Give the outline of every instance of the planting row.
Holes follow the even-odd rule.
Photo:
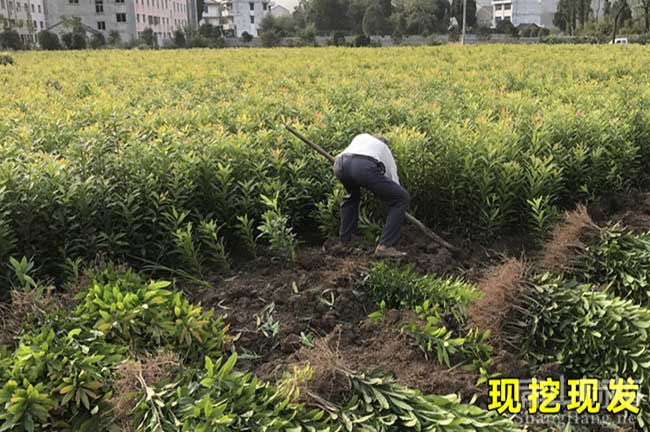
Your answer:
[[[360,132],[385,134],[391,141],[403,183],[413,196],[413,212],[431,226],[490,236],[507,229],[527,227],[542,232],[556,219],[560,209],[578,200],[589,201],[644,184],[650,163],[650,75],[645,47],[630,47],[625,56],[615,47],[485,47],[397,48],[389,52],[336,49],[319,50],[142,52],[78,53],[27,53],[16,55],[16,65],[2,74],[0,98],[0,258],[33,256],[45,272],[60,274],[66,263],[101,255],[182,268],[195,274],[227,263],[225,252],[255,253],[256,243],[271,244],[276,253],[291,258],[297,235],[336,232],[337,209],[342,193],[326,163],[283,130],[287,121],[335,154]],[[369,221],[379,216],[377,203],[368,207]]]

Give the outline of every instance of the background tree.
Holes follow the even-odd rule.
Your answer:
[[[312,23],[306,25],[303,29],[299,31],[299,36],[303,42],[309,45],[314,45],[316,41],[316,36],[317,34],[315,25]]]
[[[311,0],[310,5],[310,14],[317,29],[324,31],[350,30],[349,20],[347,15],[349,7],[349,0]]]
[[[77,50],[86,49],[88,41],[86,31],[79,17],[62,17],[62,26],[69,31],[61,35],[61,40],[67,49]]]
[[[38,37],[40,47],[44,50],[60,50],[62,47],[59,38],[57,34],[46,30],[39,32]]]
[[[640,0],[639,4],[639,8],[644,19],[644,29],[645,33],[650,32],[650,0]]]
[[[0,48],[6,49],[17,50],[23,49],[23,44],[19,34],[15,29],[5,28],[1,34],[0,32]]]
[[[121,44],[121,37],[119,32],[114,30],[109,32],[107,42],[109,46],[114,47],[119,47]]]
[[[375,0],[350,0],[347,15],[350,24],[350,28],[353,32],[358,33],[363,32],[363,20],[367,10],[370,6],[374,4]]]
[[[142,32],[140,36],[140,41],[145,45],[151,48],[155,48],[157,45],[157,39],[155,34],[154,33],[153,29],[149,28],[145,28]]]
[[[271,47],[279,45],[281,39],[288,34],[282,26],[282,22],[277,18],[271,15],[267,15],[262,19],[258,31],[263,47]]]
[[[245,31],[244,31],[241,36],[242,41],[246,43],[250,43],[253,39],[253,36],[249,33]]]
[[[476,0],[467,0],[466,23],[468,28],[475,25],[477,20],[476,16],[477,10]],[[453,0],[451,5],[450,16],[455,17],[459,25],[462,29],[463,19],[463,0]]]
[[[380,5],[377,3],[371,5],[367,8],[362,21],[362,29],[364,34],[368,36],[373,35],[384,35],[390,33],[390,28],[388,19],[383,12]]]
[[[579,28],[583,28],[589,21],[593,13],[591,6],[591,0],[559,0],[553,20],[554,25],[565,33],[574,35]]]
[[[90,47],[94,49],[98,49],[102,48],[106,46],[106,39],[104,36],[101,32],[95,32],[97,33],[93,33],[90,39]]]
[[[174,46],[178,48],[182,48],[186,47],[186,41],[185,34],[182,29],[176,29],[174,32],[173,36],[173,40]]]

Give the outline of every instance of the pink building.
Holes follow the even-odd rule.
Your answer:
[[[188,2],[185,0],[135,0],[135,16],[136,30],[138,37],[146,28],[151,28],[157,36],[159,42],[166,39],[172,39],[174,30],[185,28],[188,24],[188,19],[190,12],[188,9]]]

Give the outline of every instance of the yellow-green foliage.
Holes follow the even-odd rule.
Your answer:
[[[515,225],[547,226],[557,209],[573,201],[623,190],[643,178],[650,165],[650,59],[648,48],[572,46],[497,46],[399,48],[388,50],[320,49],[69,52],[63,53],[15,53],[16,64],[0,75],[0,256],[32,256],[44,270],[54,271],[66,258],[93,257],[99,253],[199,268],[204,252],[212,249],[192,227],[215,223],[228,248],[245,243],[237,218],[247,214],[252,227],[260,227],[265,207],[260,195],[279,197],[279,211],[298,233],[326,225],[317,203],[327,202],[335,184],[330,167],[285,132],[281,124],[291,122],[333,153],[343,148],[355,134],[366,131],[384,134],[392,141],[404,184],[411,193],[416,214],[428,223],[492,232]],[[178,233],[187,233],[179,251]]]

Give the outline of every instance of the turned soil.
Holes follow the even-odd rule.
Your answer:
[[[477,395],[479,405],[487,403],[486,386],[476,387],[477,374],[459,367],[450,369],[438,364],[434,358],[430,358],[400,330],[402,321],[413,317],[406,311],[389,310],[381,321],[371,320],[367,316],[378,308],[360,286],[369,269],[380,260],[373,256],[373,245],[364,242],[346,248],[333,239],[321,245],[300,247],[296,263],[292,264],[262,256],[250,261],[226,277],[213,280],[213,288],[191,289],[192,297],[207,307],[214,307],[230,326],[231,334],[236,335],[235,346],[240,356],[241,366],[268,380],[279,379],[285,371],[310,359],[313,344],[324,343],[337,358],[338,363],[355,370],[380,370],[393,374],[404,385],[430,393],[442,394],[457,393],[465,400]],[[412,265],[419,273],[461,277],[476,284],[494,276],[494,267],[502,264],[514,266],[517,259],[523,258],[534,265],[540,254],[539,244],[527,236],[515,235],[502,238],[487,245],[451,238],[451,242],[463,250],[459,257],[436,245],[411,227],[405,227],[401,246],[409,255],[399,263]],[[589,207],[589,213],[597,224],[621,222],[638,231],[650,231],[650,194],[643,193],[617,200],[603,211],[601,207]],[[527,366],[501,349],[496,344],[494,370],[505,376],[531,376]],[[260,330],[264,322],[277,323],[279,328],[275,337]],[[556,365],[547,365],[535,374],[557,375]],[[472,317],[470,308],[470,322],[486,321],[485,309],[482,316]],[[502,301],[497,298],[486,301],[483,306]],[[483,290],[490,296],[490,289],[483,286]]]
[[[378,307],[361,288],[360,284],[370,268],[381,260],[374,257],[372,244],[361,242],[351,246],[342,246],[335,240],[330,240],[321,245],[300,248],[295,264],[259,257],[223,279],[213,281],[214,288],[192,290],[193,299],[208,307],[213,307],[222,314],[236,338],[235,345],[242,361],[241,365],[264,379],[277,379],[292,365],[300,362],[313,339],[329,337],[330,344],[336,341],[336,346],[332,348],[344,364],[355,370],[380,370],[394,374],[402,384],[431,393],[445,394],[458,393],[467,398],[480,392],[474,385],[478,376],[459,368],[451,370],[439,365],[433,358],[429,358],[400,331],[400,323],[406,319],[404,311],[389,311],[380,323],[367,318]],[[409,255],[397,262],[412,265],[419,273],[461,277],[475,282],[490,265],[494,265],[509,256],[521,256],[531,245],[530,239],[518,237],[504,239],[486,246],[452,239],[463,251],[459,257],[436,245],[411,227],[405,227],[401,246]],[[273,338],[259,329],[260,325],[267,321],[269,314],[279,325],[279,332]]]

